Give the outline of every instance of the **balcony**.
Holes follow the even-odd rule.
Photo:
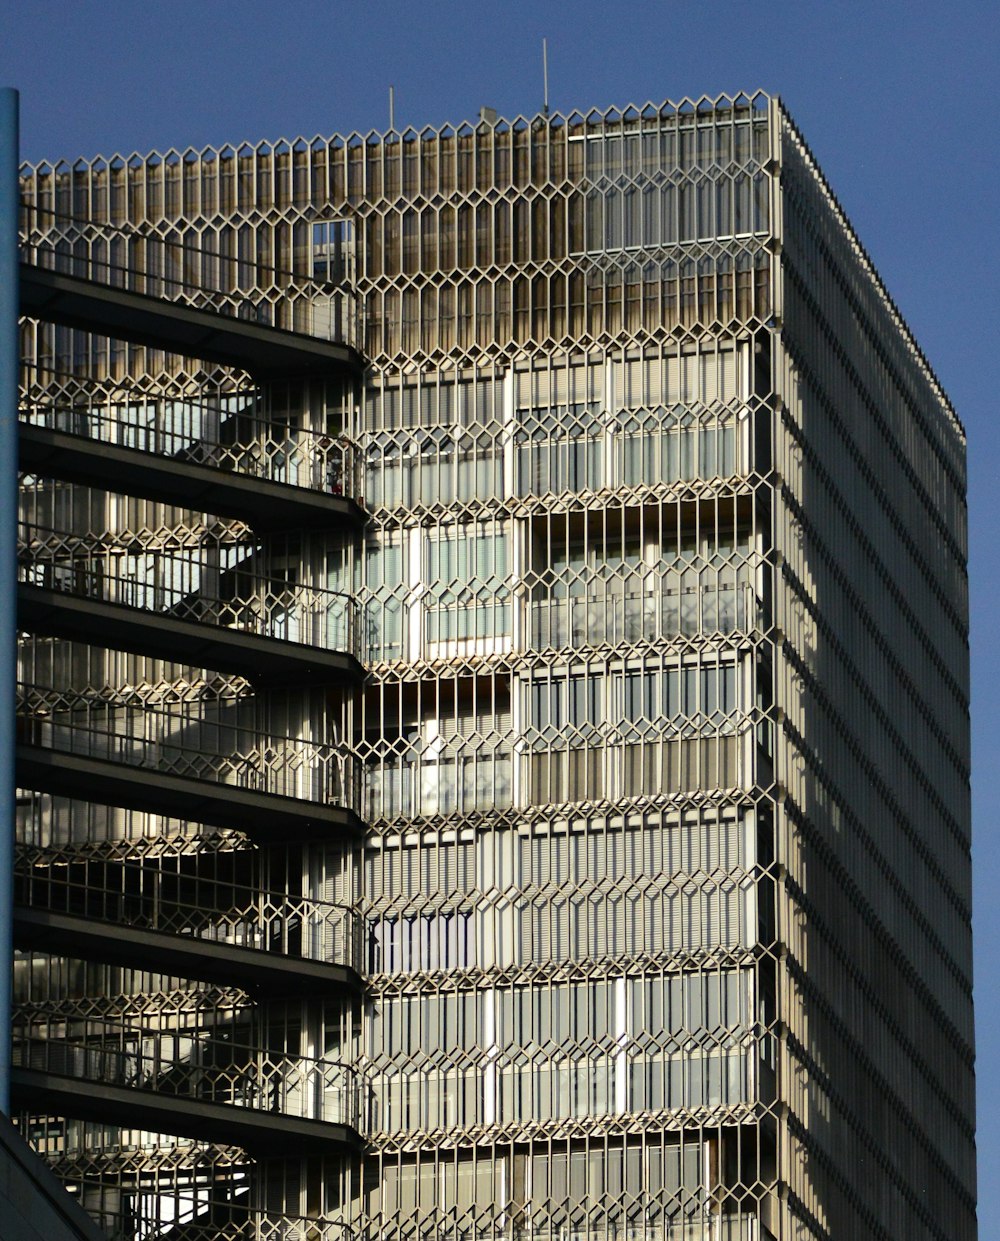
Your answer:
[[[358,790],[352,755],[342,746],[319,744],[271,734],[244,725],[144,707],[109,707],[105,704],[77,713],[50,711],[47,690],[22,685],[17,726],[16,775],[18,787],[243,831],[256,839],[358,831],[360,823],[355,810]]]
[[[11,1073],[12,1101],[15,1108],[242,1146],[263,1154],[358,1144],[363,1103],[359,1079],[353,1069],[342,1063],[235,1044],[217,1036],[200,1033],[126,1029],[74,1040],[15,1033]]]
[[[201,875],[197,870],[201,855],[180,855],[169,870],[135,860],[73,854],[47,849],[20,849],[16,864],[14,934],[17,948],[149,970],[227,985],[261,988],[271,993],[328,993],[359,986],[366,948],[364,921],[354,907]]]
[[[356,371],[359,367],[360,317],[357,297],[347,284],[316,279],[309,273],[284,270],[253,260],[110,224],[79,220],[23,203],[20,275],[20,307],[22,315],[144,346],[243,370],[262,379]],[[270,301],[255,291],[280,289],[280,298]]]
[[[358,606],[352,595],[268,577],[256,569],[254,548],[222,544],[189,550],[148,550],[99,545],[66,534],[22,523],[20,530],[18,606],[19,624],[28,631],[240,675],[260,683],[327,682],[361,677]]]
[[[121,392],[114,401],[106,393],[81,389],[55,404],[38,383],[29,389],[19,416],[19,469],[24,472],[240,520],[262,533],[291,529],[356,529],[366,518],[361,506],[362,478],[356,447],[346,436],[316,433],[260,418],[253,393],[226,398],[226,410],[206,402],[157,399]]]

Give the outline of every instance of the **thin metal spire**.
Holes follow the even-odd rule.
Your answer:
[[[547,117],[549,114],[549,88],[548,67],[547,44],[547,38],[543,37],[542,43],[543,43],[542,53],[543,61],[543,115]]]

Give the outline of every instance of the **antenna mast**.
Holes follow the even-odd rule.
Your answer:
[[[548,68],[547,45],[547,37],[543,37],[543,46],[542,50],[543,66],[543,91],[544,95],[543,104],[543,115],[548,118],[549,112],[549,89]]]

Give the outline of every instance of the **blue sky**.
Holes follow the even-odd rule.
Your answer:
[[[537,111],[542,101],[541,38],[548,36],[551,104],[557,111],[761,88],[782,94],[967,427],[969,436],[973,678],[976,984],[979,1068],[981,1227],[983,1241],[1000,1236],[1000,846],[991,795],[1000,775],[1000,707],[987,686],[1000,683],[998,503],[1000,424],[996,414],[998,335],[998,160],[996,84],[1000,69],[1000,6],[996,1],[786,0],[709,4],[509,1],[499,4],[382,0],[175,0],[159,6],[137,0],[8,0],[0,42],[0,83],[22,90],[22,155],[40,160],[385,128],[389,84],[395,85],[397,129],[473,119],[483,103],[508,116]]]

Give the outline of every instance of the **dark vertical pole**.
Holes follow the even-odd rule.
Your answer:
[[[0,1113],[10,1114],[12,935],[14,814],[14,713],[16,669],[16,550],[17,524],[17,411],[19,368],[18,318],[19,306],[18,247],[19,190],[19,95],[13,88],[0,88]]]

